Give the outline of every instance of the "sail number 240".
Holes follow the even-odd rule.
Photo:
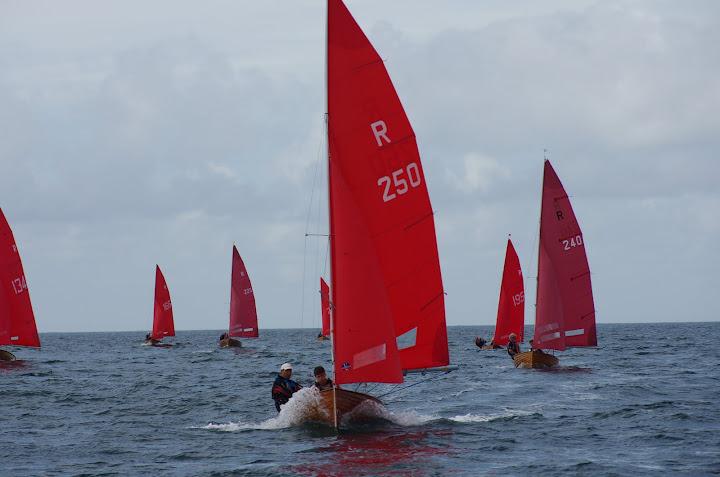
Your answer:
[[[410,163],[404,168],[393,171],[391,175],[378,178],[377,185],[383,188],[383,202],[389,202],[397,197],[406,193],[412,188],[418,187],[422,181],[418,165],[415,163]]]
[[[563,249],[566,251],[570,250],[573,248],[577,247],[582,246],[583,242],[581,234],[567,239],[562,239]]]

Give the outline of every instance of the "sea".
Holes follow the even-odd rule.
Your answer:
[[[0,476],[130,476],[134,475],[211,476],[341,476],[548,475],[686,476],[720,475],[720,323],[598,324],[599,347],[558,352],[561,367],[548,371],[515,369],[505,350],[481,351],[472,343],[476,335],[490,337],[493,327],[449,327],[450,359],[459,369],[449,373],[411,374],[402,385],[363,385],[358,390],[382,397],[386,404],[377,421],[339,431],[300,422],[302,403],[315,398],[311,389],[302,389],[278,415],[271,399],[271,384],[281,363],[293,362],[295,379],[305,386],[312,385],[312,370],[317,364],[330,368],[330,343],[316,341],[317,329],[262,330],[260,339],[244,340],[242,349],[219,349],[215,343],[221,331],[178,331],[172,349],[142,346],[143,332],[41,334],[42,350],[13,349],[20,361],[0,366]]]

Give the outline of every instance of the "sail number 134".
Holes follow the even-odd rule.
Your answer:
[[[377,185],[383,188],[383,202],[389,202],[397,197],[406,193],[412,188],[418,187],[422,181],[418,165],[415,163],[410,163],[404,168],[393,171],[391,175],[378,178]]]

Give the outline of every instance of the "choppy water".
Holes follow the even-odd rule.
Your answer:
[[[240,350],[221,350],[214,347],[219,331],[178,332],[177,348],[163,349],[140,346],[143,333],[98,333],[44,334],[42,351],[16,350],[23,363],[0,367],[0,475],[419,475],[667,475],[702,475],[720,473],[720,324],[599,325],[600,349],[575,349],[561,354],[562,369],[550,372],[514,369],[504,351],[478,351],[472,342],[475,334],[490,335],[491,327],[450,327],[451,358],[461,369],[437,380],[387,396],[390,423],[337,433],[323,428],[296,425],[297,412],[288,407],[278,417],[270,397],[271,382],[278,365],[289,360],[295,362],[295,378],[310,385],[312,368],[317,364],[329,365],[329,342],[315,342],[315,330],[267,330]],[[372,394],[385,393],[390,387],[380,385]],[[408,384],[425,378],[413,376]]]

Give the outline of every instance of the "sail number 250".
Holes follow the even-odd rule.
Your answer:
[[[418,165],[415,163],[410,163],[404,168],[393,171],[391,175],[378,178],[377,185],[383,188],[383,202],[389,202],[397,197],[406,193],[412,188],[418,187],[422,181]]]

